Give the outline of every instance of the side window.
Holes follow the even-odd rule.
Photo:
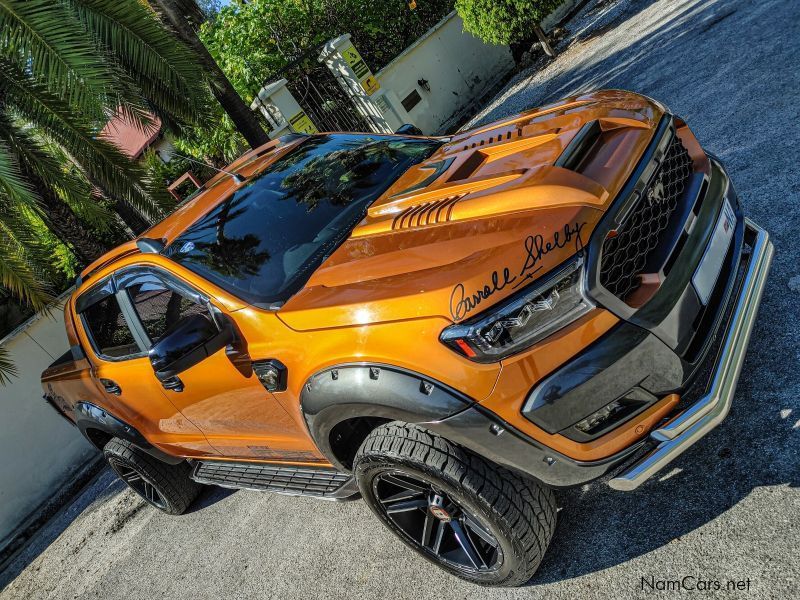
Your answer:
[[[206,306],[199,304],[168,286],[158,278],[152,275],[141,275],[133,280],[126,288],[134,308],[151,343],[161,338],[169,327],[185,316],[192,314],[208,314]]]
[[[109,295],[104,298],[92,304],[82,311],[85,324],[98,354],[114,358],[119,358],[139,354],[140,350],[126,321],[115,296]]]

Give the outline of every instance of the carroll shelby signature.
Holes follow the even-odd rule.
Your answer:
[[[471,294],[467,296],[463,283],[458,283],[453,289],[450,300],[450,307],[451,315],[454,321],[461,321],[482,302],[508,286],[515,289],[527,281],[533,278],[542,267],[540,263],[541,259],[553,250],[564,248],[570,243],[574,244],[576,252],[581,250],[584,245],[581,233],[586,222],[567,224],[562,228],[553,233],[552,239],[545,241],[544,237],[540,234],[528,236],[524,243],[526,253],[524,263],[518,271],[513,271],[509,266],[492,272],[489,282]]]

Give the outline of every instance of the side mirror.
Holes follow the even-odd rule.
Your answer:
[[[199,314],[192,314],[181,319],[168,329],[165,333],[152,347],[149,352],[150,361],[157,378],[162,381],[167,380],[196,365],[209,356],[224,348],[235,340],[232,326],[226,325],[220,330],[207,315]]]
[[[407,123],[400,126],[396,131],[396,133],[401,135],[422,136],[423,134],[421,130],[416,126],[412,124]]]

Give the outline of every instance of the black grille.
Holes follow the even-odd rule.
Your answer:
[[[230,463],[213,461],[197,463],[193,476],[196,481],[227,487],[252,489],[304,495],[323,496],[335,492],[350,479],[350,475],[331,469],[320,469],[300,467],[283,467],[252,463]]]
[[[640,285],[639,275],[644,272],[650,253],[658,247],[661,234],[668,226],[671,215],[675,210],[691,175],[691,158],[678,137],[673,135],[661,165],[654,174],[639,200],[615,235],[611,232],[604,241],[600,265],[600,283],[618,298],[624,300]]]

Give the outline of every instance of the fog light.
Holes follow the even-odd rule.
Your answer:
[[[636,394],[637,390],[632,390],[626,396],[613,401],[587,417],[575,425],[575,428],[586,434],[593,434],[616,423],[638,411],[642,407],[647,404],[647,400],[629,397]]]
[[[576,428],[585,433],[590,433],[598,428],[611,417],[624,408],[624,407],[620,400],[615,400],[575,425]]]

